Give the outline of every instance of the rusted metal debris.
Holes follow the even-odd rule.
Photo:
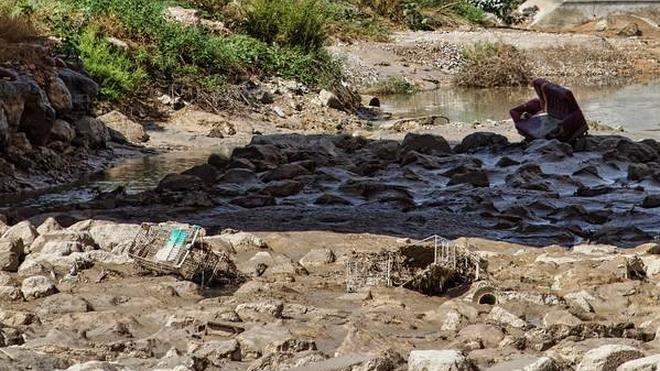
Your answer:
[[[407,245],[375,252],[353,252],[347,263],[347,292],[355,292],[365,286],[381,286],[402,287],[414,290],[429,295],[438,295],[453,287],[486,278],[487,262],[466,248],[458,245],[440,236],[435,235],[419,241],[414,241]]]
[[[142,223],[140,228],[129,249],[129,255],[140,269],[157,274],[172,274],[177,275],[184,279],[206,285],[214,283],[227,283],[236,279],[240,276],[234,263],[227,253],[212,251],[203,241],[205,233],[204,229],[194,225]]]

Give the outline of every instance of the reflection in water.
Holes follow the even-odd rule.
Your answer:
[[[206,162],[210,153],[215,151],[189,151],[173,152],[138,158],[127,159],[103,173],[99,179],[83,185],[70,188],[59,192],[49,193],[36,197],[27,199],[9,206],[39,206],[83,203],[91,200],[100,192],[110,191],[119,186],[124,186],[128,194],[135,194],[155,187],[164,176],[170,173],[179,173],[192,167]]]
[[[508,113],[509,109],[535,96],[533,89],[525,87],[513,88],[483,89],[443,89],[423,92],[410,96],[392,96],[382,98],[384,110],[393,112],[397,117],[412,117],[433,114],[443,114],[453,121],[470,122],[488,119],[499,120],[509,118]],[[620,125],[630,131],[660,130],[660,79],[653,82],[614,87],[571,87],[587,118],[612,126]]]

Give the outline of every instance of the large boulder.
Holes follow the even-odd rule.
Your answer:
[[[492,321],[504,326],[507,326],[521,329],[527,327],[527,323],[523,320],[517,316],[503,308],[498,306],[494,306],[491,310],[487,318]]]
[[[99,85],[90,78],[80,73],[67,68],[62,68],[59,72],[58,76],[66,86],[71,95],[72,107],[70,114],[77,118],[81,117],[89,112],[93,101],[98,94],[99,90]]]
[[[101,116],[97,117],[97,119],[104,123],[109,130],[112,138],[118,141],[126,141],[136,143],[141,143],[149,140],[149,136],[145,131],[143,126],[131,120],[123,114],[115,110]]]
[[[472,371],[475,369],[469,361],[460,351],[454,350],[414,350],[416,351],[411,351],[408,360],[408,371]]]
[[[335,254],[331,249],[327,248],[319,248],[311,250],[299,260],[299,264],[308,269],[312,267],[321,266],[329,264],[335,262],[336,258]]]
[[[591,350],[586,353],[577,367],[575,371],[615,371],[617,367],[629,361],[644,357],[644,354],[639,350],[631,346],[614,344],[608,344]]]
[[[96,118],[86,116],[75,122],[75,130],[78,140],[83,144],[90,148],[105,148],[107,143],[110,139],[110,135],[108,130],[104,123]]]
[[[87,220],[76,223],[68,228],[69,232],[87,232],[92,238],[95,243],[102,249],[106,251],[110,251],[121,252],[127,248],[131,243],[140,230],[140,225],[136,224],[118,223],[110,221],[98,220]]]
[[[23,132],[32,144],[39,145],[44,145],[48,140],[52,126],[56,116],[56,112],[50,104],[45,93],[35,81],[26,76],[21,76],[15,83],[23,101],[23,109],[18,127],[18,131]]]
[[[273,300],[239,304],[234,310],[243,321],[265,321],[267,322],[277,318],[281,318],[284,306],[281,301]]]
[[[40,236],[48,233],[55,232],[62,230],[62,226],[58,223],[56,219],[52,217],[49,217],[36,229]]]
[[[63,115],[67,113],[73,109],[73,102],[71,94],[68,89],[66,85],[62,79],[58,77],[53,77],[49,82],[46,88],[46,93],[52,107],[54,108],[58,115]]]
[[[68,143],[72,142],[75,137],[76,133],[69,123],[61,119],[56,119],[53,124],[50,135],[50,139],[53,141],[58,141],[69,144]]]
[[[24,246],[30,246],[33,242],[38,236],[38,233],[36,229],[30,222],[26,220],[18,223],[8,229],[2,236],[3,239],[18,239],[22,240]]]
[[[626,362],[621,365],[617,368],[617,371],[655,371],[660,370],[660,354],[657,354],[647,357],[640,358]]]
[[[46,277],[41,275],[29,277],[24,279],[21,286],[21,291],[23,296],[26,300],[39,298],[49,296],[54,294],[58,291],[54,284]]]
[[[424,154],[450,154],[452,151],[447,141],[443,137],[429,134],[422,134],[408,133],[403,139],[401,147],[403,152],[415,151]]]
[[[489,149],[493,151],[501,149],[505,147],[509,144],[508,139],[504,136],[499,134],[488,132],[476,132],[466,136],[459,145],[454,148],[454,152],[459,153],[463,153],[483,149]]]
[[[22,257],[24,253],[23,242],[19,239],[0,239],[0,271],[16,272],[19,266]]]

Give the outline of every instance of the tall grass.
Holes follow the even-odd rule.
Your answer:
[[[0,38],[3,42],[12,43],[22,42],[28,40],[36,38],[38,33],[28,17],[19,14],[15,15],[11,15],[10,13],[0,13]]]
[[[391,77],[377,81],[363,89],[365,93],[371,94],[382,95],[405,94],[411,94],[417,91],[417,87],[404,78],[396,76]]]
[[[317,0],[252,0],[247,3],[245,20],[243,25],[246,32],[252,36],[270,44],[275,43],[282,45],[301,48],[305,50],[317,50],[322,47],[327,38],[324,10]]]

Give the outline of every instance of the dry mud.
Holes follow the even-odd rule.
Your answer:
[[[346,264],[354,251],[372,252],[404,246],[406,240],[363,233],[301,232],[227,233],[204,240],[217,251],[229,252],[244,275],[243,280],[208,289],[169,276],[157,277],[140,274],[122,251],[139,226],[101,221],[83,221],[64,230],[51,220],[39,227],[40,232],[16,273],[1,273],[3,293],[19,290],[14,300],[4,293],[0,314],[0,369],[135,370],[283,370],[295,367],[312,370],[420,370],[424,369],[471,370],[613,370],[623,362],[657,353],[660,349],[656,335],[659,330],[660,256],[656,243],[625,250],[607,245],[582,245],[569,249],[553,246],[541,249],[475,238],[456,240],[488,261],[487,275],[470,285],[455,287],[444,296],[429,296],[397,287],[367,287],[354,293],[346,293]],[[453,350],[430,355],[430,363],[421,363],[419,350]],[[76,276],[65,275],[73,261],[86,262]],[[64,249],[72,243],[80,247],[80,253]],[[41,284],[30,284],[37,276]]]

